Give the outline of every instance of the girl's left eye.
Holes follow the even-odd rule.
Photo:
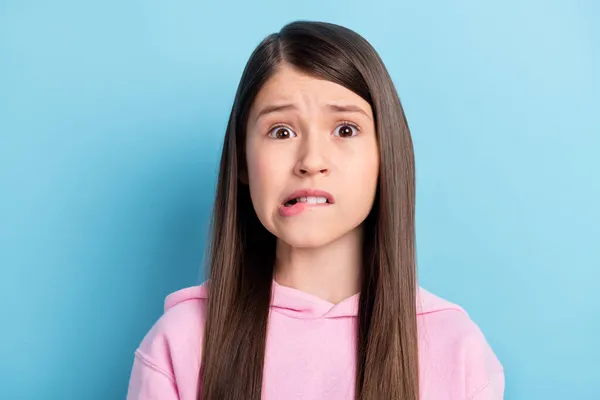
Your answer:
[[[358,128],[356,125],[349,123],[342,123],[335,128],[334,135],[339,137],[344,138],[352,137],[358,135]]]

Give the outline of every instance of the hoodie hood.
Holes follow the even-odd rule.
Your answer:
[[[339,303],[334,304],[318,297],[287,286],[282,286],[273,280],[272,289],[271,310],[293,318],[302,319],[333,318],[354,317],[358,316],[359,293],[347,298]],[[435,295],[418,286],[416,303],[417,315],[421,315],[451,309],[465,312],[462,308]],[[191,300],[204,300],[208,298],[207,281],[201,285],[186,288],[168,295],[165,301],[165,312],[178,304]]]

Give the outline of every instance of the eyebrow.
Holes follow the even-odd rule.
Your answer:
[[[262,117],[268,114],[272,113],[285,111],[292,110],[297,110],[297,108],[294,104],[290,103],[286,103],[280,104],[269,105],[260,110],[256,116],[254,120],[257,121]],[[362,114],[371,120],[372,118],[365,110],[360,107],[353,105],[349,104],[345,105],[341,104],[327,104],[326,107],[327,108],[334,112],[343,113],[358,113]]]
[[[254,120],[257,121],[262,117],[266,115],[271,113],[297,109],[297,108],[294,104],[288,103],[284,103],[286,104],[281,104],[269,105],[260,110],[256,116]]]
[[[372,119],[372,117],[362,108],[361,107],[349,104],[348,105],[332,104],[328,104],[326,107],[330,109],[335,112],[357,113],[363,114],[365,116],[370,119]]]

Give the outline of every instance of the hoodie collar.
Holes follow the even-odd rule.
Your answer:
[[[327,319],[349,317],[354,317],[358,316],[359,293],[347,298],[339,303],[334,304],[318,297],[290,287],[280,285],[273,279],[272,289],[271,309],[281,314],[298,319],[316,319],[323,318]],[[434,312],[450,309],[464,311],[461,307],[437,296],[418,286],[416,304],[418,316]],[[201,285],[182,289],[167,296],[165,303],[165,311],[184,301],[195,299],[206,299],[208,295],[207,282]]]
[[[301,319],[329,318],[350,317],[358,315],[359,293],[347,298],[336,304],[296,289],[278,284],[274,279],[272,285],[272,297],[271,308],[275,311],[288,316]]]

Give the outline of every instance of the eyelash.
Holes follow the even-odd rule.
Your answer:
[[[356,134],[350,137],[355,137],[360,135],[361,131],[360,127],[356,124],[349,121],[340,121],[336,126],[334,130],[334,131],[338,129],[339,127],[344,126],[349,126],[353,128],[356,132]],[[270,128],[267,135],[272,137],[272,134],[276,129],[283,128],[289,129],[290,131],[295,133],[295,132],[292,128],[287,125],[283,124],[276,124]],[[278,138],[273,138],[276,139]],[[345,139],[347,138],[342,138]]]

